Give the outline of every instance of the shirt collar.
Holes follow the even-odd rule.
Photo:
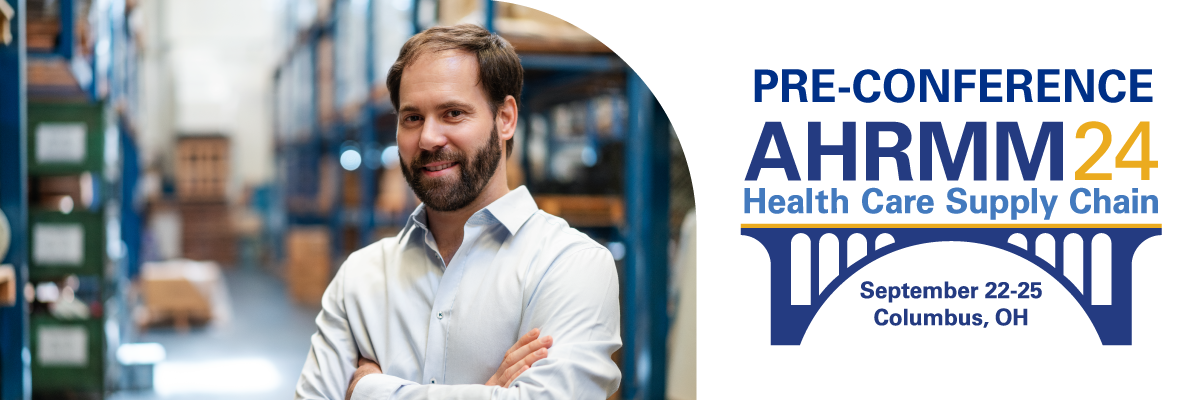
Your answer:
[[[478,211],[469,219],[468,223],[492,219],[502,224],[511,234],[515,234],[524,223],[538,210],[538,206],[526,187],[522,185],[515,189]],[[428,232],[427,221],[427,211],[423,202],[412,213],[408,219]]]
[[[526,187],[522,185],[516,189],[511,191],[484,208],[484,211],[488,212],[509,230],[510,234],[515,234],[519,229],[534,213],[538,211],[538,207],[533,198]]]

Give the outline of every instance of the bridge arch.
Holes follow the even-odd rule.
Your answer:
[[[969,243],[978,244],[1002,250],[1017,256],[1036,266],[1054,280],[1058,285],[1063,287],[1082,308],[1084,298],[1083,294],[1077,286],[1062,274],[1054,273],[1057,269],[1041,258],[1017,246],[1008,243],[1001,245],[962,240],[946,240],[944,241],[917,243],[909,243],[903,246],[897,245],[886,246],[850,266],[830,282],[819,294],[817,303],[822,305],[843,284],[848,281],[857,273],[872,263],[899,250],[931,243]]]
[[[873,348],[892,346],[949,346],[955,348],[976,343],[1010,349],[1019,344],[1035,341],[1051,345],[1100,345],[1099,337],[1089,319],[1072,294],[1039,265],[1006,249],[971,242],[946,241],[926,243],[893,249],[849,276],[837,290],[831,292],[817,313],[804,339],[805,345],[834,346],[853,345],[853,341],[868,340]],[[939,298],[936,294],[930,299],[864,299],[863,283],[869,281],[877,288],[907,284],[909,288],[932,286],[942,288],[944,282],[956,288],[963,286],[978,288],[967,298]],[[1019,282],[1040,282],[1041,299],[1020,299],[1010,292],[1008,299],[986,299],[984,295],[993,289],[987,282],[1008,282],[1010,290],[1023,290]],[[1018,310],[1029,317],[1017,324],[1026,326],[1005,328],[996,314],[999,309]],[[963,314],[969,317],[978,312],[983,319],[971,329],[959,325]],[[890,314],[899,319],[906,315],[909,321],[898,326],[878,325],[879,321],[889,321]],[[958,317],[953,328],[948,319],[925,318],[929,312],[941,316],[952,313]],[[930,291],[917,289],[927,296]],[[988,329],[984,329],[983,322],[989,322]],[[994,289],[1006,289],[1002,285]]]
[[[962,242],[983,244],[1010,252],[1038,266],[1068,291],[1084,310],[1104,345],[1132,344],[1131,273],[1132,259],[1137,247],[1148,238],[1161,234],[1161,226],[1059,225],[815,225],[771,225],[743,226],[742,234],[756,239],[767,249],[772,265],[772,344],[799,344],[818,310],[838,287],[863,267],[885,255],[900,249],[932,242]],[[797,234],[807,235],[813,242],[811,260],[815,260],[811,273],[812,282],[822,282],[815,286],[807,305],[794,305],[791,289],[791,240]],[[1104,234],[1101,240],[1108,240],[1111,248],[1110,269],[1111,297],[1107,303],[1093,297],[1092,261],[1095,255],[1091,239]],[[1068,236],[1083,242],[1081,248],[1071,250],[1081,252],[1083,274],[1081,282],[1074,282],[1064,274],[1063,244]],[[852,263],[847,263],[848,257],[845,243],[856,234],[868,239],[867,255]],[[834,277],[817,265],[831,259],[843,266]],[[1026,238],[1037,237],[1036,241],[1027,249],[1010,242],[1017,233]],[[826,254],[836,247],[816,244],[818,240],[823,244],[830,240],[836,244],[838,255]],[[895,242],[887,245],[877,240],[886,235]]]

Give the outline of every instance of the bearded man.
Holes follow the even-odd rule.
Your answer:
[[[518,118],[523,71],[513,47],[500,37],[474,25],[432,28],[407,40],[385,81],[398,118],[397,140],[404,176],[421,202],[398,235],[370,245],[350,255],[324,293],[310,352],[296,388],[296,399],[604,399],[616,391],[622,374],[610,357],[620,346],[618,279],[610,251],[557,218],[539,210],[525,186],[509,191],[506,170]]]

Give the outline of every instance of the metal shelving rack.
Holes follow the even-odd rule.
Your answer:
[[[132,124],[138,107],[137,72],[137,48],[125,19],[128,14],[125,2],[57,1],[57,22],[59,31],[49,51],[28,48],[27,21],[30,10],[24,0],[5,0],[15,11],[11,27],[12,43],[0,46],[0,203],[12,227],[12,241],[5,263],[16,267],[16,304],[0,308],[0,386],[0,400],[27,399],[34,393],[63,394],[67,391],[85,391],[101,397],[114,385],[114,351],[130,325],[124,295],[131,273],[135,273],[140,242],[140,219],[132,203],[139,168]],[[33,263],[30,229],[35,221],[80,223],[84,225],[85,263],[94,267],[55,272]],[[54,281],[71,274],[93,280],[88,289],[95,295],[86,319],[62,319],[49,315],[41,308],[33,315],[24,295],[27,282]],[[85,123],[86,160],[75,164],[39,164],[30,153],[37,121]],[[30,176],[69,176],[84,172],[92,174],[94,202],[77,205],[70,214],[31,210]],[[79,367],[41,366],[35,331],[42,325],[86,325],[87,360]],[[30,62],[70,64],[74,86],[41,86],[29,79]],[[80,19],[76,12],[85,9],[92,13],[90,33],[97,36],[89,49],[77,49],[75,22]],[[30,108],[38,108],[37,115],[30,115]],[[121,333],[112,335],[112,326]]]
[[[379,193],[377,160],[378,150],[394,144],[394,116],[383,85],[376,52],[377,29],[374,17],[368,17],[365,25],[340,22],[354,1],[334,0],[331,8],[310,27],[297,32],[294,44],[276,73],[277,103],[277,162],[284,174],[282,193],[288,198],[315,196],[319,185],[308,178],[320,176],[320,159],[336,159],[346,146],[355,146],[366,162],[353,173],[358,183],[358,204],[342,204],[344,178],[333,183],[334,200],[329,213],[293,212],[282,198],[274,204],[285,209],[287,225],[317,224],[330,226],[334,258],[342,257],[374,240],[375,231],[383,227],[399,229],[412,206],[398,215],[377,215],[374,202]],[[615,140],[624,159],[623,184],[617,188],[627,210],[623,226],[604,226],[582,229],[602,242],[617,241],[625,243],[627,256],[618,262],[623,288],[623,379],[620,397],[627,399],[652,399],[665,397],[666,366],[669,218],[668,213],[670,178],[669,120],[642,80],[611,51],[572,51],[524,52],[518,47],[527,76],[522,107],[523,117],[528,118],[526,105],[536,101],[544,89],[601,74],[620,77],[625,83],[618,90],[628,107],[628,115]],[[368,60],[364,69],[348,75],[366,80],[366,98],[337,105],[335,122],[323,127],[319,121],[318,43],[323,39],[339,43],[337,35],[349,35],[353,29],[365,29],[366,54],[358,54]],[[436,0],[413,0],[405,11],[410,34],[435,25]],[[495,3],[481,0],[485,28],[495,31]],[[363,3],[371,16],[396,2],[368,0]],[[272,232],[272,242],[280,243],[285,227]],[[347,244],[344,235],[352,231],[359,240]],[[356,54],[336,54],[340,58]],[[527,159],[524,170],[530,171]]]
[[[388,112],[370,92],[381,84],[382,78],[376,79],[374,32],[376,7],[392,7],[390,2],[369,0],[362,2],[334,1],[327,13],[318,16],[311,26],[297,29],[295,40],[275,74],[276,94],[276,153],[278,169],[284,173],[279,192],[284,196],[273,204],[283,209],[285,225],[322,225],[330,227],[332,252],[335,258],[343,258],[354,250],[373,241],[374,230],[378,225],[374,201],[378,194],[377,179],[380,151],[388,141],[378,137],[375,125],[381,116],[385,118]],[[335,117],[323,124],[321,120],[320,59],[323,54],[320,48],[322,41],[338,43],[342,35],[351,35],[356,28],[365,42],[365,52],[357,55],[368,60],[353,73],[347,73],[334,63],[334,92],[325,95],[335,97],[333,111]],[[337,170],[332,174],[322,170],[332,168],[322,164],[335,161],[347,149],[355,149],[361,157],[361,166],[352,171]],[[357,84],[366,89],[358,98],[340,99],[338,74],[362,80]],[[345,185],[352,180],[358,184],[357,203],[345,203]],[[366,20],[363,24],[346,23],[341,20],[350,13],[357,13]],[[281,243],[286,226],[273,229],[270,233],[272,242]],[[333,51],[335,61],[346,58],[336,46]],[[347,233],[358,238],[347,244]],[[314,178],[326,179],[332,177],[332,181],[322,182]]]

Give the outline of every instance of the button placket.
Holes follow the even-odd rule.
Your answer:
[[[454,256],[453,261],[458,263],[453,268],[443,260],[431,233],[427,231],[427,248],[434,253],[433,257],[439,260],[445,273],[435,296],[428,332],[429,341],[424,366],[424,383],[437,384],[439,378],[446,379],[446,356],[450,346],[449,327],[449,317],[452,312],[454,300],[464,273],[464,263],[473,256],[472,249],[491,224],[492,220],[487,212],[482,212],[471,219],[465,227],[464,234],[459,253]]]

